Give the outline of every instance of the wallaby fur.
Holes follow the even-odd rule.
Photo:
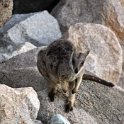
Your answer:
[[[111,87],[114,86],[112,83],[102,80],[100,78],[93,76],[84,74],[85,68],[85,60],[88,55],[90,52],[89,50],[87,51],[82,50],[81,45],[83,44],[79,43],[76,43],[76,42],[63,39],[59,39],[51,43],[48,47],[43,50],[41,50],[38,54],[37,62],[37,66],[39,71],[42,75],[49,83],[51,86],[51,90],[48,95],[51,101],[54,101],[54,99],[57,89],[57,85],[60,84],[61,84],[62,90],[66,93],[68,90],[69,88],[69,96],[67,102],[65,106],[65,111],[68,112],[72,110],[73,110],[73,108],[75,100],[75,95],[78,90],[83,78],[86,80],[90,80],[97,81],[97,82]]]

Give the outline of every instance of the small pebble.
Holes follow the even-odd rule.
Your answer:
[[[66,118],[59,114],[53,116],[49,119],[48,124],[71,124]]]

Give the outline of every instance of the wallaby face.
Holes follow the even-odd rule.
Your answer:
[[[70,80],[68,79],[74,75],[74,72],[73,67],[71,63],[72,61],[72,57],[74,50],[73,46],[70,42],[64,41],[59,40],[61,41],[57,41],[53,42],[50,46],[49,45],[46,53],[46,66],[49,71],[50,72],[57,77],[59,81],[59,79],[62,80]]]

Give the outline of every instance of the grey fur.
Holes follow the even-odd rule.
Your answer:
[[[84,80],[85,79],[89,77],[90,77],[89,80],[95,79],[98,79],[99,84],[100,83],[105,84],[109,84],[105,82],[106,83],[102,83],[105,80],[100,80],[99,78],[92,76],[87,76],[85,75],[84,74],[85,69],[85,60],[89,53],[89,49],[88,51],[84,51],[80,48],[82,44],[77,45],[76,43],[68,40],[63,39],[59,39],[50,44],[46,49],[40,51],[38,55],[37,66],[39,71],[43,76],[49,83],[51,87],[51,90],[49,94],[50,100],[53,101],[56,93],[58,83],[59,84],[61,84],[61,86],[64,92],[67,92],[68,90],[69,89],[70,94],[68,98],[67,103],[65,107],[65,109],[67,112],[72,110],[74,105],[75,98],[75,94],[78,90],[81,82],[82,82],[83,76],[84,75]]]

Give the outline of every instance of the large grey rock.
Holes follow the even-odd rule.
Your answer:
[[[20,54],[31,50],[37,47],[32,44],[28,42],[26,42],[19,47],[7,44],[8,46],[7,47],[3,47],[3,49],[1,46],[0,51],[0,62],[3,62],[15,56]]]
[[[17,88],[22,87],[28,87],[28,86],[32,87],[37,91],[43,90],[41,89],[45,87],[46,87],[45,82],[43,86],[42,85],[40,82],[44,82],[44,81],[41,77],[39,72],[37,71],[36,62],[37,54],[40,49],[42,49],[42,47],[38,48],[36,48],[32,50],[25,53],[23,53],[12,58],[5,62],[6,63],[0,64],[0,73],[1,71],[0,75],[2,75],[0,80],[2,82],[0,83],[5,83],[6,81],[6,85]],[[37,85],[34,85],[35,84]]]
[[[18,45],[15,43],[16,44],[11,43],[9,39],[3,39],[4,35],[4,33],[5,33],[14,26],[24,20],[28,18],[32,15],[34,14],[33,13],[29,14],[17,14],[12,16],[5,24],[5,25],[0,28],[0,62],[6,61],[7,60],[19,54],[26,52],[35,48],[37,47],[32,44],[28,42],[26,42],[20,45]]]
[[[63,31],[65,31],[69,26],[79,22],[88,23],[96,23],[105,25],[111,28],[116,34],[120,39],[124,40],[124,7],[123,0],[86,0],[61,0],[57,6],[55,8],[52,13],[57,19],[59,22]]]
[[[11,28],[22,21],[23,21],[28,18],[32,15],[36,14],[35,13],[32,13],[28,14],[18,14],[12,15],[12,17],[4,24],[5,25],[0,28],[0,33],[4,34],[5,33]]]
[[[0,0],[0,27],[4,25],[4,24],[12,15],[13,5],[13,1],[11,0]]]
[[[50,15],[47,11],[42,11],[44,12],[41,12],[33,14],[29,14],[27,19],[27,14],[26,17],[25,17],[21,15],[22,19],[19,23],[16,24],[11,28],[5,32],[4,33],[2,39],[2,40],[7,41],[9,40],[10,43],[13,44],[19,45],[26,42],[30,42],[35,45],[37,46],[42,45],[47,45],[51,42],[61,37],[61,33],[59,27],[59,26],[55,18]],[[15,18],[15,17],[16,16],[12,17]],[[10,23],[11,25],[11,20]]]
[[[14,89],[9,87],[5,85],[0,84],[0,124],[23,124],[41,124],[41,122],[39,121],[36,122],[36,119],[40,105],[40,103],[37,97],[37,95],[35,91],[31,87],[23,88]]]
[[[21,14],[13,15],[13,16],[4,26],[0,28],[0,62],[8,59],[23,52],[25,52],[34,48],[35,48],[35,46],[47,45],[55,40],[60,38],[61,37],[61,33],[59,27],[59,26],[55,18],[50,15],[47,11],[42,11],[44,12],[25,14]],[[29,42],[31,43],[26,43]],[[24,49],[25,47],[25,51]]]
[[[65,113],[64,110],[64,102],[66,98],[63,94],[59,93],[58,92],[54,102],[49,102],[48,97],[48,84],[42,77],[38,71],[36,67],[36,56],[40,48],[38,48],[33,50],[26,53],[24,53],[13,58],[7,61],[0,66],[0,76],[1,74],[4,76],[1,76],[0,81],[1,82],[10,86],[15,87],[21,87],[30,86],[34,88],[37,91],[41,106],[40,109],[38,116],[38,119],[42,120],[42,122],[46,123],[50,116],[56,114],[60,114],[65,117],[69,120],[71,124],[122,124],[124,121],[124,90],[116,86],[115,88],[110,88],[94,82],[88,81],[83,81],[77,95],[77,98],[74,110],[73,111],[69,113]]]
[[[79,45],[78,42],[80,43],[81,41],[82,48],[91,50],[90,51],[90,53],[86,60],[86,72],[90,72],[91,74],[95,75],[100,78],[116,84],[118,82],[121,75],[122,69],[122,61],[123,63],[122,56],[122,50],[118,40],[115,34],[108,28],[104,26],[99,24],[88,23],[82,24],[84,23],[77,23],[69,28],[68,32],[65,35],[66,39],[72,40],[73,41]]]

